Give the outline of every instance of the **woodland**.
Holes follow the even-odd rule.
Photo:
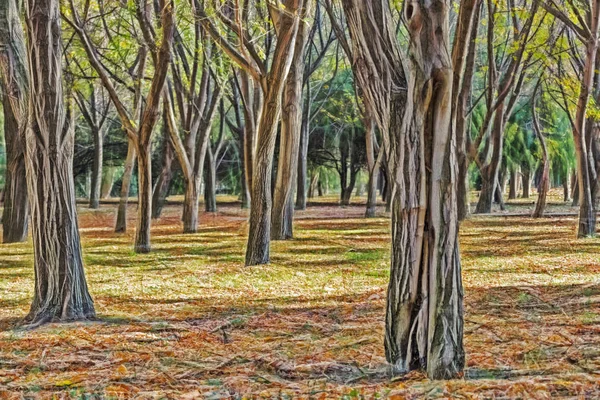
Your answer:
[[[0,0],[0,398],[347,399],[496,398],[501,399],[600,398],[600,244],[596,229],[600,194],[600,0]]]

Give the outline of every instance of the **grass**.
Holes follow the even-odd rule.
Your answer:
[[[88,282],[99,316],[99,322],[46,326],[32,332],[13,329],[28,310],[33,287],[31,243],[0,246],[0,398],[100,395],[104,397],[179,398],[303,397],[326,398],[396,397],[401,398],[545,398],[560,396],[597,397],[600,369],[600,240],[574,240],[575,218],[569,217],[538,220],[522,217],[478,217],[463,223],[461,234],[465,296],[465,343],[467,354],[466,379],[444,382],[430,382],[419,372],[392,382],[386,374],[383,341],[385,290],[389,273],[389,221],[383,217],[365,221],[362,207],[339,208],[327,201],[298,215],[295,241],[273,243],[271,265],[247,268],[242,266],[247,226],[245,212],[228,204],[215,215],[202,215],[197,235],[182,235],[178,205],[168,206],[162,219],[153,226],[153,253],[139,256],[132,252],[133,232],[123,236],[112,233],[112,204],[97,212],[80,208],[80,222]]]

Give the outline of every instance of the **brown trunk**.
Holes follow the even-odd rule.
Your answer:
[[[198,229],[199,196],[200,188],[195,181],[188,181],[186,184],[186,188],[184,198],[182,219],[184,227],[183,232],[187,234],[192,233],[196,233]]]
[[[92,168],[91,183],[89,206],[92,209],[98,209],[100,206],[100,196],[102,180],[103,162],[103,148],[104,134],[101,129],[93,129],[94,145],[94,156]]]
[[[371,218],[375,217],[377,202],[377,180],[379,175],[381,158],[383,153],[381,150],[378,156],[375,155],[376,136],[375,135],[375,121],[369,117],[365,117],[366,137],[366,149],[368,169],[368,189],[365,216],[367,218]]]
[[[118,207],[115,229],[115,233],[125,233],[127,230],[127,209],[129,197],[131,182],[136,161],[137,158],[135,144],[132,140],[128,140],[128,149],[127,156],[125,161],[120,194],[120,201]]]
[[[279,157],[276,182],[273,198],[273,207],[271,219],[271,240],[287,240],[293,238],[293,232],[294,190],[297,185],[298,164],[302,131],[302,94],[304,70],[304,55],[308,37],[308,26],[307,19],[311,13],[312,1],[307,1],[301,12],[301,22],[298,28],[294,51],[289,72],[283,93],[283,104],[281,118],[281,127]]]
[[[207,155],[206,159],[204,175],[204,191],[205,211],[211,213],[217,212],[216,193],[216,162],[215,157],[211,151],[207,151]]]
[[[164,206],[169,193],[173,176],[173,162],[175,157],[173,149],[167,129],[167,116],[164,116],[163,130],[162,159],[162,168],[157,181],[153,190],[152,209],[152,218],[156,219],[160,218]]]
[[[152,184],[151,161],[151,148],[148,144],[147,146],[139,146],[137,155],[138,167],[138,198],[137,219],[136,234],[135,238],[134,251],[139,254],[147,253],[151,252],[150,231],[152,216]]]
[[[95,317],[94,305],[88,291],[84,272],[76,210],[72,165],[74,146],[74,126],[70,107],[66,106],[63,100],[62,67],[62,48],[59,4],[58,0],[40,0],[29,4],[27,23],[31,86],[29,106],[31,122],[26,134],[26,168],[32,222],[32,233],[34,249],[35,283],[34,299],[26,321],[35,326],[46,322],[89,319]]]
[[[295,209],[298,210],[305,210],[307,203],[307,189],[306,185],[308,180],[308,157],[309,135],[310,94],[310,82],[307,82],[307,88],[306,99],[304,103],[302,117],[302,125],[301,127],[298,163],[297,182]]]
[[[24,148],[24,142],[28,119],[27,103],[29,81],[27,73],[27,52],[24,34],[21,23],[19,8],[14,0],[4,0],[0,6],[0,86],[3,91],[4,128],[6,151],[6,165],[4,195],[4,209],[2,217],[3,243],[24,242],[27,237],[29,214]]]
[[[518,182],[518,178],[519,172],[517,167],[515,167],[511,170],[510,174],[509,185],[509,193],[508,198],[509,200],[513,200],[517,198]]]
[[[311,175],[310,182],[308,190],[308,198],[314,198],[315,196],[315,192],[317,192],[320,173],[318,170],[312,170]]]
[[[278,34],[277,43],[269,73],[265,80],[263,88],[265,103],[262,109],[257,135],[256,156],[253,168],[253,176],[248,241],[246,255],[246,266],[265,264],[270,261],[270,253],[272,196],[271,189],[273,161],[277,130],[277,124],[281,114],[281,104],[283,88],[288,75],[295,48],[295,43],[300,20],[299,16],[302,5],[302,0],[285,0],[283,4],[285,12],[280,14],[278,20]]]
[[[536,100],[539,83],[534,92],[532,100],[532,109],[534,130],[537,138],[540,142],[542,151],[541,169],[542,171],[539,184],[538,198],[537,200],[535,209],[532,216],[534,218],[539,218],[543,217],[546,205],[546,199],[550,184],[549,179],[549,170],[550,168],[548,160],[548,151],[545,137],[543,134],[537,114],[536,109]]]
[[[531,172],[529,168],[524,168],[521,175],[522,177],[522,194],[521,198],[528,199],[530,198],[531,192]]]
[[[504,128],[504,104],[502,103],[497,108],[491,133],[490,144],[492,148],[492,155],[489,163],[483,166],[481,170],[482,186],[478,203],[475,212],[477,214],[488,214],[492,212],[492,206],[497,186],[502,159],[503,140]]]
[[[4,106],[4,127],[6,150],[6,163],[4,197],[4,208],[2,216],[3,243],[12,243],[23,242],[27,239],[29,215],[26,174],[23,142],[25,130],[23,125],[27,122],[23,117],[21,124],[13,111],[12,105],[13,101],[9,100],[9,96],[5,95],[3,100]],[[0,20],[4,17],[0,9]],[[14,99],[15,104],[20,100]],[[24,95],[22,100],[26,99]]]

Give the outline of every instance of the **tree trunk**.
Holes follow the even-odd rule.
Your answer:
[[[504,103],[501,103],[497,108],[495,116],[490,139],[492,148],[492,156],[489,163],[481,168],[482,186],[478,203],[475,212],[477,214],[488,214],[492,212],[492,206],[495,194],[497,181],[498,181],[502,158],[504,123]]]
[[[14,243],[27,241],[29,214],[24,148],[23,143],[25,132],[24,126],[26,122],[25,113],[21,118],[22,123],[13,111],[11,103],[20,101],[15,98],[12,102],[6,94],[3,99],[4,107],[4,127],[6,150],[6,163],[4,197],[4,207],[2,219],[3,243]],[[3,18],[1,9],[0,18]]]
[[[125,233],[127,230],[127,209],[132,178],[137,156],[136,153],[136,145],[130,138],[128,141],[128,148],[127,157],[126,157],[122,179],[120,195],[120,200],[118,208],[115,229],[115,233]]]
[[[518,183],[518,179],[519,171],[516,167],[511,170],[510,174],[509,187],[509,194],[508,199],[511,200],[515,200],[517,197]]]
[[[379,156],[375,155],[375,144],[376,139],[375,132],[375,121],[370,117],[365,117],[366,135],[366,149],[368,169],[369,176],[368,177],[368,189],[365,216],[367,218],[371,218],[375,217],[377,202],[377,182],[380,171],[379,165],[381,160],[382,153],[381,149]]]
[[[137,223],[134,250],[138,255],[151,252],[150,231],[152,216],[152,184],[151,161],[151,146],[139,146],[137,157],[138,163],[138,194]]]
[[[521,197],[525,199],[529,199],[531,194],[531,172],[529,168],[522,170],[522,195]]]
[[[163,208],[170,190],[173,176],[173,163],[175,156],[174,151],[169,136],[166,119],[167,115],[164,119],[163,133],[162,168],[157,181],[154,187],[152,202],[152,218],[156,219],[160,218]]]
[[[548,159],[548,151],[545,137],[544,137],[536,111],[536,100],[539,83],[535,90],[532,99],[532,110],[534,130],[537,137],[540,142],[542,151],[541,169],[542,171],[539,184],[538,198],[537,200],[535,209],[532,216],[534,218],[539,218],[543,217],[546,205],[546,199],[550,184],[549,179],[549,172],[550,167]]]
[[[91,183],[89,206],[92,209],[98,209],[100,206],[100,196],[102,180],[103,164],[103,150],[104,134],[102,129],[94,129],[92,133],[94,140],[94,156],[92,168]]]
[[[74,126],[70,107],[66,107],[63,100],[62,69],[62,49],[59,2],[55,0],[40,0],[29,3],[27,23],[31,86],[29,109],[32,120],[26,135],[27,150],[26,155],[27,180],[31,213],[34,251],[35,283],[34,299],[26,321],[34,326],[47,322],[89,319],[95,317],[94,305],[88,290],[84,272],[76,210],[72,164],[74,147]]]
[[[317,192],[320,173],[318,170],[313,170],[311,173],[311,177],[309,186],[308,191],[308,198],[314,198],[315,196],[315,192]]]
[[[308,28],[307,17],[311,14],[312,2],[306,1],[301,12],[301,18],[296,37],[295,46],[290,68],[283,91],[283,104],[281,118],[281,127],[279,157],[275,189],[273,199],[273,206],[271,224],[271,240],[287,240],[293,238],[294,191],[297,187],[298,171],[298,162],[300,155],[300,145],[303,124],[302,119],[303,110],[302,101],[304,66],[304,56],[307,39]]]
[[[204,189],[205,211],[209,213],[213,213],[217,212],[216,193],[216,161],[215,157],[212,152],[207,149],[207,154],[205,166],[204,177]]]
[[[448,49],[449,37],[449,1],[438,0],[433,2],[412,0],[405,7],[405,15],[411,40],[407,103],[405,108],[402,101],[394,102],[391,111],[392,120],[390,129],[394,133],[391,152],[394,164],[402,171],[396,175],[392,216],[392,266],[388,295],[385,338],[386,356],[397,372],[403,373],[415,368],[425,368],[431,379],[449,379],[459,376],[464,367],[465,359],[463,344],[463,296],[458,238],[457,181],[456,147],[449,144],[457,139],[453,124],[451,105],[453,71]],[[409,164],[400,164],[406,156],[415,161]]]
[[[308,152],[309,138],[308,109],[309,105],[305,104],[303,110],[303,117],[301,130],[299,155],[296,197],[295,210],[305,210],[307,205],[307,189],[306,185],[308,180]]]
[[[27,51],[24,34],[20,17],[20,8],[14,0],[4,0],[0,5],[0,85],[3,90],[4,127],[6,156],[6,165],[4,195],[4,209],[2,217],[3,243],[24,242],[27,237],[29,214],[25,160],[25,132],[27,128],[28,116],[28,101],[29,79],[27,71]]]
[[[101,188],[101,196],[100,194],[101,199],[108,199],[111,195],[114,183],[114,176],[117,168],[113,166],[106,166],[103,170],[103,174]]]
[[[570,172],[568,168],[563,174],[562,178],[563,194],[563,201],[568,203],[572,200],[571,197],[571,191],[570,182],[571,184]]]
[[[196,184],[195,180],[186,182],[183,209],[182,219],[184,226],[183,232],[186,234],[196,233],[198,229],[199,196],[200,191],[200,187]]]
[[[265,103],[261,113],[257,136],[256,157],[253,169],[253,176],[248,241],[245,260],[246,266],[251,266],[268,263],[270,259],[270,254],[272,195],[271,189],[273,162],[277,131],[277,124],[281,114],[282,92],[287,78],[294,53],[296,37],[300,23],[299,16],[303,2],[299,0],[286,0],[282,3],[286,11],[280,14],[278,20],[278,38],[270,69],[263,87]]]

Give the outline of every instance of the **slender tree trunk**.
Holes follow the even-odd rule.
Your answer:
[[[72,164],[74,147],[74,129],[71,108],[66,106],[63,100],[62,67],[62,49],[59,2],[55,0],[39,0],[28,4],[27,28],[31,89],[29,104],[31,124],[26,134],[26,165],[34,250],[35,284],[34,299],[26,321],[35,326],[46,322],[89,319],[95,317],[94,305],[88,291],[84,272],[76,210]]]
[[[492,206],[495,194],[497,181],[498,181],[502,158],[504,123],[504,102],[497,107],[492,129],[491,136],[492,156],[489,163],[481,168],[482,186],[478,203],[475,212],[477,214],[488,214],[492,212]]]
[[[301,131],[300,142],[297,183],[295,210],[305,210],[307,205],[307,189],[306,185],[308,180],[308,156],[309,134],[309,125],[308,121],[309,117],[309,103],[307,99],[303,108],[303,114]]]
[[[166,118],[162,129],[164,130],[163,135],[162,164],[162,168],[153,191],[152,208],[152,218],[156,219],[160,218],[165,202],[170,190],[173,176],[173,163],[175,156],[173,148],[167,130]]]
[[[130,138],[128,141],[128,150],[125,162],[120,194],[120,201],[118,207],[115,229],[115,233],[125,233],[127,230],[127,209],[129,197],[131,182],[137,157],[135,144]]]
[[[518,168],[517,169],[516,167],[511,170],[510,174],[509,187],[509,194],[508,198],[509,200],[513,200],[517,198],[518,177],[519,173]]]
[[[541,169],[542,171],[539,184],[538,198],[537,200],[535,209],[532,216],[534,218],[539,218],[543,217],[546,205],[546,199],[550,184],[549,179],[550,166],[548,160],[548,152],[546,140],[543,134],[537,114],[536,109],[536,100],[539,83],[537,88],[535,89],[532,102],[532,109],[534,130],[537,137],[540,142],[542,151]]]
[[[92,133],[94,140],[94,156],[91,179],[91,185],[89,204],[90,209],[98,209],[100,206],[100,196],[102,180],[103,164],[103,150],[104,134],[102,129],[94,129]]]
[[[139,146],[137,157],[138,163],[138,195],[137,224],[134,251],[139,254],[147,253],[151,252],[150,231],[152,216],[152,184],[151,161],[151,148],[149,145]]]
[[[570,185],[571,183],[570,172],[568,168],[564,173],[562,177],[563,195],[563,201],[565,202],[569,202],[572,200],[571,197],[571,189]]]
[[[4,129],[6,150],[6,165],[4,195],[4,209],[2,217],[3,243],[24,242],[27,237],[29,213],[25,161],[25,133],[28,121],[28,99],[29,81],[27,69],[27,51],[23,29],[21,23],[21,11],[16,0],[3,0],[0,5],[0,86],[3,90]]]
[[[211,151],[207,151],[207,155],[206,159],[204,175],[205,178],[204,183],[205,212],[213,213],[217,212],[216,193],[216,161],[215,157]]]
[[[525,199],[529,199],[531,194],[531,172],[529,168],[527,168],[522,170],[522,195],[521,197]]]
[[[297,187],[298,171],[298,162],[300,155],[300,144],[302,133],[302,114],[303,110],[302,101],[304,66],[304,57],[305,49],[308,38],[308,23],[306,19],[311,14],[312,2],[306,1],[301,12],[301,20],[298,30],[291,65],[283,91],[283,104],[281,118],[281,132],[280,137],[279,160],[273,200],[273,206],[271,224],[271,240],[287,240],[293,238],[294,198],[294,191]]]

